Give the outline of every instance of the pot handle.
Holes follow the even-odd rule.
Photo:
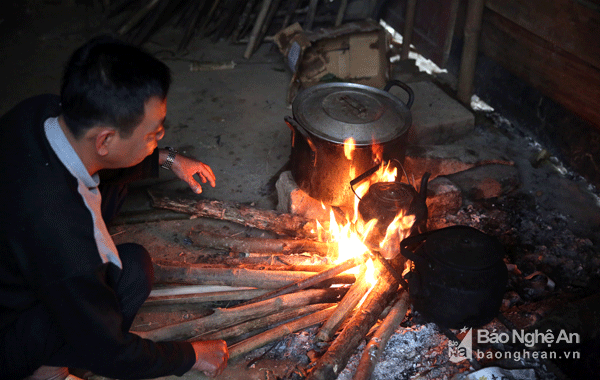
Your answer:
[[[297,130],[303,137],[304,137],[308,144],[311,150],[315,153],[316,153],[316,147],[314,143],[311,139],[306,130],[300,126],[300,124],[296,122],[293,118],[289,116],[284,116],[284,120],[293,133],[293,141],[295,138],[295,134]],[[294,142],[292,142],[292,147],[294,144]]]
[[[389,92],[390,89],[395,85],[402,88],[403,89],[408,93],[409,98],[406,104],[407,108],[410,109],[413,104],[414,100],[414,93],[412,89],[406,84],[405,83],[398,80],[389,80],[384,88],[384,91]]]
[[[417,245],[415,244],[422,243],[431,233],[430,231],[417,235],[413,235],[406,238],[401,241],[400,246],[400,253],[405,257],[410,260],[411,260],[420,265],[426,265],[426,259],[422,256],[417,254],[409,249],[408,250],[408,246],[413,245]]]
[[[350,186],[354,194],[361,200],[361,199],[356,192],[354,188],[354,186],[361,182],[365,179],[373,174],[380,168],[381,164],[379,164],[369,169],[357,177],[350,181]]]

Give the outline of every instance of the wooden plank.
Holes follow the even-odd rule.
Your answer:
[[[531,33],[494,12],[487,10],[484,13],[480,46],[481,51],[529,84],[574,113],[593,124],[600,129],[600,69],[593,66],[572,54],[559,48],[555,45]]]
[[[600,68],[600,1],[550,0],[524,1],[520,0],[486,0],[486,7],[534,34],[581,59],[595,67]]]

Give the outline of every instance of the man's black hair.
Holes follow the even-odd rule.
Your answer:
[[[148,53],[139,48],[109,36],[103,35],[92,39],[75,51],[65,67],[61,88],[61,103],[62,113],[67,125],[76,138],[82,136],[87,129],[99,124],[115,127],[121,136],[128,137],[144,117],[145,104],[152,96],[162,100],[166,99],[171,80],[170,69],[163,63]]]

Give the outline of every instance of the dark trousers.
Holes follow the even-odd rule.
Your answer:
[[[66,344],[55,322],[41,303],[25,312],[21,316],[4,334],[0,334],[0,347],[10,347],[11,349],[4,352],[5,358],[0,358],[0,366],[7,366],[0,370],[0,378],[19,379],[30,375],[42,365],[64,367],[85,368],[76,351]],[[147,298],[151,290],[154,276],[152,263],[149,253],[143,246],[134,243],[118,244],[117,249],[122,262],[122,269],[110,264],[106,272],[108,284],[113,288],[120,303],[123,319],[122,329],[124,333],[129,330],[138,311]],[[116,215],[126,193],[123,189],[111,188],[112,193],[103,198],[102,211],[107,221]],[[109,203],[108,208],[104,200]]]

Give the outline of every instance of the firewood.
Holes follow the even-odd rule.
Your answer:
[[[316,222],[307,219],[301,216],[278,212],[271,210],[260,209],[234,202],[225,202],[214,200],[180,199],[172,199],[166,196],[160,196],[154,192],[149,192],[152,199],[153,207],[162,208],[184,213],[190,214],[197,217],[205,217],[234,222],[246,226],[271,231],[283,236],[303,238],[315,238],[316,234]]]
[[[272,0],[262,0],[261,8],[254,25],[252,30],[248,44],[246,50],[244,54],[244,58],[248,59],[250,58],[261,41],[258,40],[259,34],[266,17],[269,9],[271,5]]]
[[[338,337],[334,341],[327,351],[318,361],[308,377],[309,380],[323,380],[336,378],[345,367],[350,357],[363,339],[371,327],[377,320],[384,309],[398,290],[398,283],[393,276],[380,265],[376,265],[376,273],[379,272],[379,279],[368,295],[364,302],[353,315]]]
[[[172,283],[196,285],[216,285],[239,286],[257,287],[261,289],[277,289],[310,277],[314,275],[314,272],[291,271],[274,271],[256,270],[233,268],[207,268],[203,266],[195,264],[186,264],[174,263],[167,265],[163,263],[153,262],[154,270],[155,283]],[[353,275],[341,275],[334,278],[335,283],[353,283],[355,279]]]
[[[311,252],[320,253],[325,255],[335,248],[330,244],[312,240],[276,239],[236,236],[229,236],[203,231],[197,233],[194,233],[191,237],[195,245],[220,249],[226,249],[237,252],[260,252],[264,253],[268,252],[275,253],[296,253]]]
[[[364,268],[355,282],[350,288],[342,300],[338,304],[335,310],[319,330],[317,334],[317,339],[321,341],[329,341],[349,315],[351,314],[360,301],[365,295],[371,286],[365,279],[365,272]]]
[[[233,345],[229,349],[229,359],[238,357],[264,345],[282,338],[287,335],[322,322],[324,320],[333,312],[334,307],[331,307],[317,312],[298,319],[294,321],[284,324],[248,339]]]
[[[303,307],[286,310],[282,312],[267,316],[263,318],[254,319],[234,326],[210,333],[205,334],[195,337],[195,339],[210,340],[222,339],[224,340],[244,335],[254,331],[258,331],[267,327],[276,325],[282,322],[300,317],[321,310],[335,306],[335,303],[326,303],[322,304],[316,304]]]
[[[158,341],[186,339],[206,333],[233,326],[250,320],[264,317],[291,308],[299,307],[317,303],[335,302],[340,293],[340,289],[311,289],[263,301],[255,304],[243,306],[237,306],[230,308],[216,308],[212,314],[192,320],[185,321],[144,332],[136,332],[143,338],[150,339]]]
[[[192,304],[196,304],[208,302],[229,301],[234,301],[247,300],[265,294],[269,290],[261,289],[245,289],[247,290],[224,291],[208,292],[204,293],[188,294],[172,295],[168,296],[150,297],[146,300],[142,306],[173,305]]]
[[[341,263],[327,270],[298,281],[294,283],[287,285],[268,293],[250,300],[245,303],[246,304],[257,302],[285,294],[288,294],[298,290],[305,289],[309,287],[314,286],[324,281],[332,278],[364,262],[365,256],[352,258]]]
[[[372,338],[370,339],[363,352],[356,371],[353,380],[367,380],[371,379],[374,368],[385,348],[389,339],[404,318],[409,306],[408,292],[402,289],[402,293],[397,298],[390,310],[388,314],[383,321]]]

